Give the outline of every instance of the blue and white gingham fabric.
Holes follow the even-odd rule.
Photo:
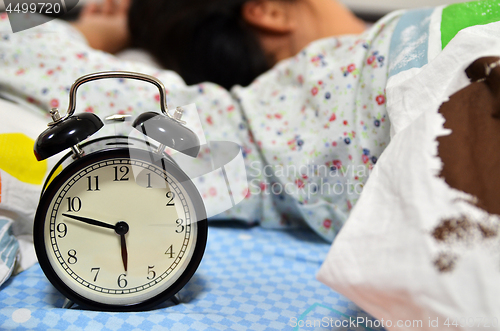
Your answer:
[[[78,308],[62,309],[64,297],[53,288],[37,265],[8,280],[0,290],[0,330],[172,330],[176,331],[195,330],[383,330],[379,328],[369,328],[363,323],[346,327],[348,321],[370,318],[367,314],[347,299],[336,293],[314,278],[330,247],[309,230],[278,231],[266,230],[259,227],[245,228],[237,226],[210,226],[207,249],[201,265],[193,278],[180,293],[182,303],[176,306],[171,303],[166,303],[152,311],[132,313],[114,313],[87,311]]]

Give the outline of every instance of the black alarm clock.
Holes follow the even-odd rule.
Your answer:
[[[82,77],[73,84],[70,91],[69,108],[65,116],[61,117],[57,108],[51,111],[53,123],[36,140],[34,151],[39,161],[71,148],[71,152],[61,159],[44,185],[34,222],[34,245],[41,268],[49,280],[68,300],[86,308],[110,311],[129,311],[149,309],[175,296],[177,292],[185,286],[197,269],[204,253],[207,237],[207,218],[202,198],[191,180],[175,161],[164,152],[166,146],[195,158],[200,148],[197,136],[183,124],[181,108],[171,115],[166,106],[166,95],[164,85],[154,77],[132,72],[101,72]],[[76,107],[76,93],[79,86],[87,82],[106,78],[136,79],[152,83],[159,88],[162,114],[149,112],[139,115],[131,125],[148,137],[143,140],[117,136],[86,140],[104,126],[102,120],[93,113],[74,114]],[[56,175],[61,164],[65,164],[62,170]],[[123,120],[119,115],[115,120]]]

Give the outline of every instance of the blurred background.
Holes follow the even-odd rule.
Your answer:
[[[340,0],[359,16],[365,20],[373,22],[390,12],[395,10],[402,9],[435,6],[459,2],[465,2],[469,0]],[[78,8],[74,8],[77,9],[72,11],[67,15],[65,15],[64,19],[71,19],[77,16]],[[6,8],[3,0],[0,0],[0,12]],[[92,0],[80,0],[78,7],[89,1]],[[42,0],[27,0],[27,2],[45,2]]]
[[[340,0],[360,17],[368,21],[375,21],[391,11],[402,9],[429,7],[433,7],[446,4],[471,1],[472,0]]]

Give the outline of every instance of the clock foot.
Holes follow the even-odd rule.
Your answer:
[[[180,304],[181,302],[180,298],[178,294],[175,294],[174,296],[169,299],[176,305]]]
[[[75,303],[70,300],[66,298],[62,306],[63,309],[70,309],[74,304]]]

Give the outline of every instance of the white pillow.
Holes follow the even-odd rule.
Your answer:
[[[22,106],[5,100],[0,99],[0,231],[0,285],[10,276],[17,264],[17,271],[22,271],[37,262],[33,246],[32,232],[34,215],[37,207],[42,186],[48,173],[55,164],[56,158],[37,162],[33,152],[34,142],[40,133],[47,128],[47,124],[50,120],[44,117],[43,112],[27,105]]]

